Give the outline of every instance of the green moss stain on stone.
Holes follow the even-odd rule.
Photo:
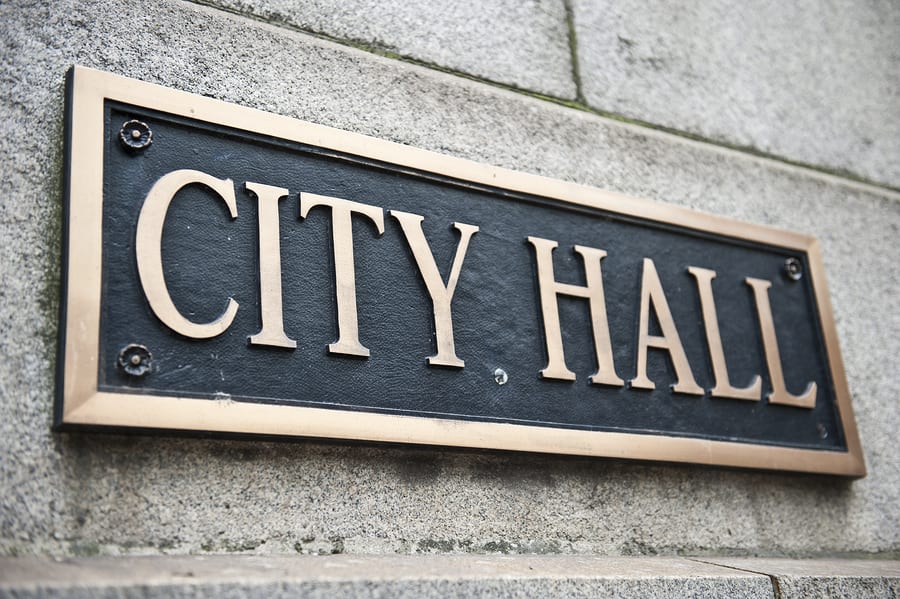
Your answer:
[[[417,542],[417,552],[424,553],[450,553],[457,549],[457,542],[454,540],[446,540],[424,539]]]
[[[344,553],[344,543],[342,538],[338,537],[332,537],[330,540],[332,544],[331,554],[340,554]]]
[[[543,555],[550,554],[572,553],[571,549],[567,550],[558,540],[508,540],[502,539],[483,542],[477,542],[471,539],[422,539],[416,543],[415,553],[459,553],[482,554],[539,554]]]
[[[572,76],[576,89],[576,100],[579,105],[587,105],[583,94],[578,53],[577,36],[574,21],[574,12],[571,4],[571,0],[564,0],[565,11],[569,45]]]
[[[101,554],[101,548],[98,543],[91,541],[75,541],[68,547],[71,554],[76,557],[93,557]]]

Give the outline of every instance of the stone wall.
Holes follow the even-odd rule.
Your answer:
[[[216,0],[201,4],[175,0],[37,3],[13,0],[0,4],[0,370],[0,554],[69,555],[137,553],[538,553],[814,556],[877,554],[888,557],[900,551],[900,450],[894,438],[900,422],[895,382],[900,352],[898,233],[900,229],[900,10],[891,2],[749,4],[735,3],[648,3],[587,0],[460,2],[447,9],[430,2]],[[64,76],[71,64],[80,64],[260,109],[507,168],[558,178],[744,220],[812,234],[819,237],[869,476],[863,480],[540,455],[293,440],[275,441],[51,432],[60,273]]]

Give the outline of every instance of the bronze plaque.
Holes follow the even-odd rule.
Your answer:
[[[69,80],[64,289],[57,426],[176,430],[364,440],[645,459],[863,476],[865,471],[816,241],[810,237],[453,158],[75,66]]]

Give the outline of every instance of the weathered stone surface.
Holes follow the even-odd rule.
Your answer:
[[[67,597],[90,598],[131,596],[152,597],[408,597],[648,597],[728,597],[771,598],[771,581],[765,576],[678,558],[608,558],[565,556],[296,556],[210,556],[206,557],[147,557],[101,558],[54,561],[30,558],[0,559],[0,594],[9,593],[17,597]]]
[[[430,552],[646,554],[650,553],[811,554],[842,551],[884,552],[900,550],[897,428],[894,363],[900,352],[900,316],[894,300],[900,275],[896,244],[900,215],[898,195],[605,119],[189,3],[70,0],[44,4],[21,1],[0,4],[0,246],[0,516],[0,553],[92,554],[217,552],[298,553]],[[327,443],[50,433],[58,294],[64,74],[73,62],[265,110],[491,164],[569,180],[746,220],[815,234],[820,238],[869,476],[855,482],[832,478],[564,457]]]
[[[583,93],[590,106],[637,119],[839,171],[845,171],[898,188],[900,182],[900,5],[887,1],[839,3],[769,1],[748,3],[723,1],[696,3],[689,0],[667,2],[572,0]]]
[[[565,99],[574,99],[576,93],[572,67],[565,7],[562,0],[514,0],[434,2],[427,0],[384,2],[376,0],[319,0],[300,2],[289,0],[210,0],[202,2],[279,24],[375,48],[493,81]]]
[[[714,558],[706,561],[751,572],[758,572],[773,577],[781,599],[829,597],[881,598],[890,599],[900,596],[900,561],[880,560],[856,560],[834,559],[800,560],[765,558]]]

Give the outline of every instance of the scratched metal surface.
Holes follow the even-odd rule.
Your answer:
[[[832,450],[845,448],[809,278],[794,283],[783,275],[784,260],[795,252],[569,206],[563,203],[392,168],[386,165],[130,107],[108,104],[104,164],[103,283],[99,372],[100,388],[128,392],[281,403],[331,408],[570,428],[684,436]],[[707,391],[713,384],[696,286],[686,267],[692,264],[717,271],[714,287],[723,342],[732,383],[742,386],[761,373],[764,394],[770,389],[751,290],[743,281],[749,276],[773,281],[770,294],[788,389],[797,394],[812,380],[820,387],[815,410],[755,402],[674,394],[668,388],[676,380],[666,352],[650,349],[648,374],[658,387],[653,391],[589,385],[595,362],[587,301],[562,297],[559,302],[567,364],[578,376],[575,382],[540,380],[538,373],[546,361],[533,251],[525,239],[530,235],[556,240],[555,267],[557,280],[583,285],[581,259],[570,250],[575,243],[604,249],[603,276],[617,374],[627,380],[635,375],[642,258],[653,258],[695,377]],[[386,232],[380,238],[368,220],[353,218],[360,341],[372,351],[369,359],[327,354],[325,347],[337,337],[330,213],[318,207],[300,221],[298,194],[303,191],[424,215],[424,230],[444,277],[449,270],[459,235],[450,226],[455,221],[479,225],[468,251],[452,304],[457,355],[467,363],[464,370],[428,367],[425,358],[435,353],[430,301],[397,222],[385,215]],[[172,205],[164,229],[163,256],[168,286],[176,305],[188,317],[201,323],[219,317],[230,295],[241,305],[233,324],[224,334],[210,340],[191,340],[173,333],[153,315],[139,285],[134,254],[135,227],[144,195],[161,175],[184,167],[235,180],[239,218],[230,220],[223,202],[197,185],[181,190]],[[247,337],[260,329],[256,202],[242,190],[246,180],[287,188],[291,194],[279,204],[285,331],[299,343],[296,351],[248,346]],[[120,348],[132,343],[145,344],[154,355],[154,372],[142,378],[127,377],[115,364]],[[147,122],[153,130],[153,144],[141,153],[127,152],[117,141],[119,126],[133,117]],[[499,386],[492,375],[498,367],[508,373],[508,383]]]

